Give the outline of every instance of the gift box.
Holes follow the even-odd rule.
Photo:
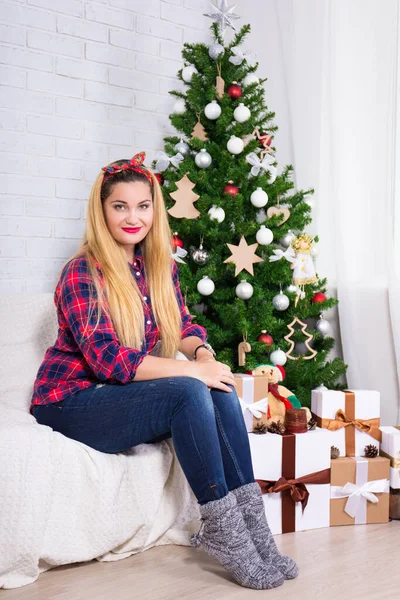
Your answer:
[[[382,438],[380,450],[380,455],[386,458],[390,461],[390,487],[396,489],[400,489],[400,427],[388,426],[384,426],[380,428],[382,434]]]
[[[234,374],[234,378],[237,385],[236,390],[242,409],[247,431],[252,432],[256,424],[262,422],[266,422],[268,418],[268,377],[256,376],[244,374]]]
[[[312,404],[311,409],[318,426],[327,429],[331,432],[331,444],[339,449],[341,456],[363,456],[365,446],[372,444],[379,448],[379,443],[381,439],[380,424],[380,395],[378,391],[362,390],[343,391],[329,390],[312,390]]]
[[[388,426],[381,427],[382,438],[380,452],[381,456],[387,458],[390,462],[390,487],[389,510],[389,517],[396,520],[400,519],[400,427]]]
[[[327,431],[318,429],[301,434],[287,434],[281,435],[269,433],[264,435],[249,434],[250,447],[255,478],[261,487],[266,515],[273,534],[277,534],[325,527],[329,527],[330,512],[330,437]]]
[[[356,456],[339,458],[331,461],[331,497],[330,522],[331,526],[387,522],[389,518],[389,484],[390,464],[388,459],[383,457],[369,458]]]

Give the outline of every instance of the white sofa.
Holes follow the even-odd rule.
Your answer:
[[[0,295],[0,371],[1,377],[0,400],[0,588],[10,589],[33,583],[42,572],[59,565],[96,559],[100,561],[118,560],[158,545],[172,544],[189,545],[189,535],[198,529],[200,515],[196,499],[177,460],[171,440],[153,444],[143,444],[124,452],[113,455],[102,453],[66,437],[46,426],[40,425],[28,411],[33,382],[46,348],[55,342],[57,331],[56,313],[52,294]]]

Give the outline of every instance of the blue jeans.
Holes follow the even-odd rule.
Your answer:
[[[252,466],[249,441],[242,412],[235,389],[231,386],[231,393],[212,388],[210,392],[204,383],[192,377],[181,376],[133,382],[122,385],[100,384],[79,392],[60,402],[34,406],[33,413],[37,421],[69,437],[104,453],[116,453],[143,443],[155,443],[171,437],[177,457],[188,481],[200,505],[224,497],[230,490],[255,481]]]

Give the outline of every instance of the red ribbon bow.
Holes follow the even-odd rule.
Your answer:
[[[121,165],[115,164],[104,167],[102,169],[105,173],[103,179],[103,183],[110,177],[115,174],[122,171],[126,170],[130,170],[139,172],[146,176],[151,185],[153,185],[153,181],[151,177],[150,172],[144,167],[142,167],[146,156],[145,152],[141,152],[136,154],[127,162]]]

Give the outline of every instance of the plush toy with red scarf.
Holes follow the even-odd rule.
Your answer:
[[[307,421],[311,420],[311,413],[307,407],[301,407],[301,403],[294,394],[280,383],[284,380],[286,374],[284,369],[281,365],[264,364],[260,364],[252,371],[246,373],[255,376],[263,376],[267,378],[268,382],[268,411],[267,415],[268,417],[267,426],[274,422],[284,422],[286,410],[292,408],[303,408],[307,414]]]

